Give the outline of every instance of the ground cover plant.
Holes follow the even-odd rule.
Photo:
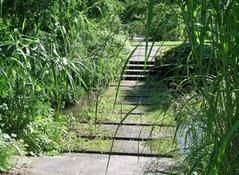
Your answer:
[[[3,134],[0,129],[1,136],[0,134],[0,158],[1,156],[0,163],[0,171],[6,171],[10,169],[12,165],[13,161],[12,160],[12,155],[15,154],[16,150],[16,149],[13,145],[13,139],[9,136],[7,134]]]

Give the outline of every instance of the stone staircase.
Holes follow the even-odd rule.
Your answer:
[[[142,118],[148,115],[139,110],[136,110],[129,114],[127,121],[121,122],[111,122],[103,121],[95,123],[97,128],[97,125],[107,131],[104,136],[90,135],[84,135],[84,133],[79,133],[78,137],[93,140],[106,140],[113,142],[113,149],[106,148],[108,149],[95,148],[95,149],[76,150],[76,152],[86,153],[101,154],[120,155],[124,155],[144,157],[157,157],[172,158],[173,155],[166,153],[159,153],[151,148],[151,141],[153,141],[171,137],[174,132],[168,128],[174,127],[171,125],[163,124],[147,123],[142,120],[140,123],[129,119],[136,118]],[[150,98],[156,89],[152,87],[148,86],[146,88],[145,84],[149,81],[157,81],[158,77],[157,72],[154,68],[154,56],[157,52],[157,48],[153,48],[151,53],[147,62],[144,61],[145,47],[141,46],[136,49],[136,50],[130,59],[128,63],[127,68],[124,73],[123,79],[119,88],[121,100],[123,96],[123,100],[117,101],[117,106],[122,106],[122,108],[127,105],[134,106],[148,106],[152,105]],[[114,115],[120,115],[124,117],[129,111],[124,109]],[[109,88],[117,89],[117,85],[113,85]],[[141,85],[138,85],[138,82],[141,82]],[[117,134],[114,133],[117,131]]]

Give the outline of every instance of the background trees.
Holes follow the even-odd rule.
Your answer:
[[[152,11],[153,15],[152,14],[151,30],[149,34],[152,40],[180,40],[184,38],[183,33],[184,26],[183,21],[181,14],[181,10],[178,4],[170,1],[154,0],[154,6]],[[128,31],[133,35],[145,35],[145,25],[147,13],[147,0],[125,0],[124,3],[125,8],[121,16],[122,19]]]

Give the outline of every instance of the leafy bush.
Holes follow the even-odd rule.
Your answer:
[[[151,28],[150,35],[154,40],[178,40],[183,39],[183,32],[184,34],[183,28],[184,30],[183,20],[180,12],[181,12],[180,8],[175,4],[174,3],[165,1],[167,2],[162,2],[157,4],[153,11],[153,15],[152,24]]]
[[[12,156],[16,153],[16,149],[13,145],[13,139],[8,135],[1,132],[1,129],[0,132],[0,163],[0,172],[4,172],[9,170],[11,167],[13,163]]]
[[[26,145],[26,150],[32,155],[39,155],[43,154],[54,155],[59,154],[60,150],[60,146],[62,139],[63,134],[67,131],[67,129],[65,123],[65,119],[68,119],[64,117],[65,116],[60,117],[55,121],[52,117],[48,116],[49,117],[43,116],[38,116],[35,121],[29,124],[25,130],[23,137],[24,138],[24,142]]]

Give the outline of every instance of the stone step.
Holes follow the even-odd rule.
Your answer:
[[[140,111],[138,111],[130,113],[131,116],[140,116],[145,115],[145,113]],[[118,113],[118,114],[122,115],[120,114],[125,115],[128,113],[124,112],[120,112],[122,113]]]
[[[122,80],[120,83],[121,86],[141,86],[145,84],[143,82],[133,81]],[[117,84],[118,86],[118,81]],[[112,84],[114,84],[113,82]]]
[[[151,116],[146,115],[138,113],[135,113],[138,115],[131,115],[133,114],[128,115],[128,117],[124,120],[122,125],[130,125],[147,126],[153,126],[170,127],[174,127],[173,122],[174,121],[168,121],[162,118],[162,117],[157,120]],[[97,119],[97,124],[113,125],[117,125],[118,122],[119,124],[126,115],[126,113],[118,113],[117,115],[116,113],[114,117],[112,117],[102,116]],[[85,123],[87,123],[86,121]]]
[[[148,97],[150,96],[140,96],[140,94],[136,94],[139,96],[129,96],[125,95],[121,98],[117,100],[117,103],[121,104],[136,105],[140,104],[143,105],[150,105],[151,103],[151,102]]]
[[[141,50],[145,51],[146,45],[146,43],[143,44],[138,47],[139,52],[140,51],[143,51]],[[162,47],[158,46],[154,45],[155,46],[151,49],[154,51],[156,51],[160,48]],[[152,45],[151,43],[148,43],[148,51],[149,51]]]
[[[147,69],[151,69],[156,66],[152,64],[149,64],[145,66],[144,64],[128,64],[127,67],[129,69],[145,69],[143,68]]]
[[[152,103],[148,101],[133,100],[124,101],[126,100],[122,101],[118,101],[117,104],[120,105],[136,105],[147,106],[152,105]]]
[[[99,137],[111,137],[115,136],[115,133],[118,127],[119,127],[119,129],[116,135],[118,137],[136,138],[146,138],[155,139],[172,137],[174,136],[174,132],[173,128],[169,128],[156,126],[147,126],[127,125],[113,125],[99,124],[101,125],[96,125],[96,131],[102,130],[105,131],[100,134],[93,134],[94,136],[96,135]],[[87,128],[92,128],[92,126],[88,124],[83,124],[80,126],[82,126],[81,130],[76,130],[79,136],[87,136],[92,135],[92,130],[88,131]]]
[[[136,57],[132,59],[130,59],[128,64],[135,64],[147,66],[148,65],[155,65],[155,61],[153,60],[150,61],[148,60],[145,61],[144,59],[140,59]]]
[[[140,42],[144,43],[145,39],[146,38],[142,37],[136,36],[138,37],[133,37],[132,40],[133,44],[135,42]]]
[[[148,75],[123,75],[123,80],[135,80],[142,81],[147,79],[151,77]]]
[[[134,98],[140,98],[143,99],[148,98],[152,95],[149,93],[144,93],[146,94],[138,93],[120,93],[121,96],[125,98],[123,99]]]
[[[144,97],[148,97],[153,95],[155,92],[159,92],[162,91],[162,87],[153,87],[147,86],[147,87],[143,85],[139,86],[133,86],[125,85],[121,85],[119,88],[119,92],[118,92],[122,97],[127,96],[125,97],[129,96],[128,97],[132,96],[136,96],[140,97],[140,96]],[[112,86],[109,87],[112,89],[113,89],[117,90],[117,86],[112,85]]]
[[[116,155],[127,155],[143,157],[164,157],[171,158],[174,156],[171,154],[167,154],[167,152],[157,152],[152,149],[151,148],[151,143],[146,141],[132,141],[118,140],[114,140],[113,148],[111,151],[111,146],[113,141],[109,141],[109,145],[106,147],[93,147],[95,148],[89,147],[90,148],[85,147],[79,148],[76,150],[71,150],[71,152],[80,153],[94,153]]]
[[[159,80],[159,76],[156,74],[154,75],[147,75],[143,77],[139,77],[141,78],[137,77],[137,74],[135,77],[129,76],[131,75],[127,76],[127,75],[123,78],[126,78],[123,80],[131,80],[146,81],[152,81],[150,80],[154,81],[158,81]]]
[[[125,105],[117,103],[116,104],[114,111],[114,114],[125,114],[125,115],[132,109],[136,107],[138,107],[131,113],[129,114],[131,115],[135,113],[142,114],[146,113],[142,110],[142,108],[144,106],[131,105],[123,104]],[[100,109],[99,112],[101,112]]]
[[[172,137],[174,133],[172,128],[166,128],[147,126],[141,126],[121,125],[116,136],[122,137],[141,138],[151,138],[155,139],[159,138]],[[115,132],[118,126],[116,125],[101,125],[102,127],[110,132],[113,132],[115,135]]]
[[[19,157],[16,163],[16,168],[14,168],[7,174],[18,175],[22,174],[37,175],[106,175],[106,166],[109,159],[109,155],[105,154],[97,153],[91,153],[87,154],[83,153],[66,153],[60,156],[52,156],[30,157]],[[172,158],[167,158],[147,157],[141,157],[139,160],[138,156],[114,155],[111,154],[110,162],[107,175],[136,175],[149,174],[144,172],[149,168],[153,167],[153,171],[158,171],[152,174],[158,174],[159,171],[165,171],[167,172],[171,169],[178,169],[175,162]]]
[[[126,69],[125,72],[126,75],[153,75],[157,74],[157,72],[153,70],[149,70],[137,69]]]
[[[136,49],[136,50],[133,55],[141,55],[141,57],[144,57],[145,55],[146,50],[146,46],[142,46],[144,45],[140,46]],[[159,46],[154,46],[153,48],[149,47],[148,47],[147,51],[147,55],[151,54],[149,55],[151,56],[155,56],[156,55],[160,48]]]
[[[105,140],[116,140],[131,141],[151,141],[156,140],[155,138],[151,138],[135,137],[136,138],[130,137],[125,137],[115,136],[117,137],[111,136],[105,136],[89,135],[78,135],[79,138],[89,139],[92,140],[96,139]]]
[[[117,105],[135,105],[133,106],[140,105],[153,105],[151,106],[159,105],[161,101],[158,99],[152,98],[150,95],[150,94],[147,96],[140,96],[140,94],[131,94],[131,96],[127,96],[127,94],[120,94],[120,95],[116,102]]]
[[[99,154],[103,155],[102,154],[114,156],[135,156],[139,158],[139,156],[142,160],[142,157],[149,157],[166,158],[171,158],[175,157],[171,154],[167,154],[163,153],[161,154],[151,153],[135,152],[129,152],[113,151],[103,151],[87,150],[71,150],[70,153],[76,153],[93,154]],[[69,151],[66,151],[68,150],[64,151],[66,153]]]
[[[121,85],[119,88],[119,90],[126,91],[135,91],[133,92],[137,91],[142,92],[147,92],[152,90],[153,88],[146,87],[142,85],[143,86],[135,86]],[[112,86],[111,88],[117,89],[117,86]]]
[[[125,86],[132,87],[137,86],[149,88],[160,89],[160,87],[162,91],[162,87],[166,87],[161,83],[161,84],[158,82],[157,81],[153,82],[140,82],[136,80],[137,81],[133,81],[121,80],[120,85],[121,86]],[[109,86],[116,87],[118,86],[118,82],[113,82],[109,84],[111,85]]]
[[[13,168],[8,174],[21,175],[25,174],[38,175],[105,175],[106,173],[105,171],[107,163],[109,160],[109,155],[105,154],[95,153],[91,154],[77,153],[67,153],[60,156],[52,156],[30,157],[19,157],[16,163],[16,168]],[[137,156],[115,155],[111,155],[110,162],[107,175],[128,175],[145,174],[145,169],[150,168],[150,166],[157,167],[157,171],[169,171],[173,167],[177,168],[173,159],[171,158],[162,158],[158,159],[157,157],[141,157],[140,160]]]
[[[133,90],[122,90],[120,91],[119,92],[119,96],[122,97],[142,97],[142,98],[146,97],[144,98],[149,97],[147,98],[151,97],[152,97],[152,96],[155,91],[151,90],[147,91],[141,90],[131,91]]]
[[[101,121],[96,122],[97,125],[114,125],[118,126],[119,124],[123,126],[132,126],[147,127],[151,127],[155,126],[162,127],[175,127],[174,125],[170,124],[166,124],[152,123],[144,122],[140,121],[142,122],[131,121],[131,122],[127,120],[125,121],[124,122],[120,124],[120,121],[117,122]],[[82,121],[81,124],[88,124],[88,122],[86,121]]]
[[[146,74],[150,72],[150,70],[138,69],[126,69],[125,72],[125,74],[133,73],[137,73],[144,74],[142,73]]]

